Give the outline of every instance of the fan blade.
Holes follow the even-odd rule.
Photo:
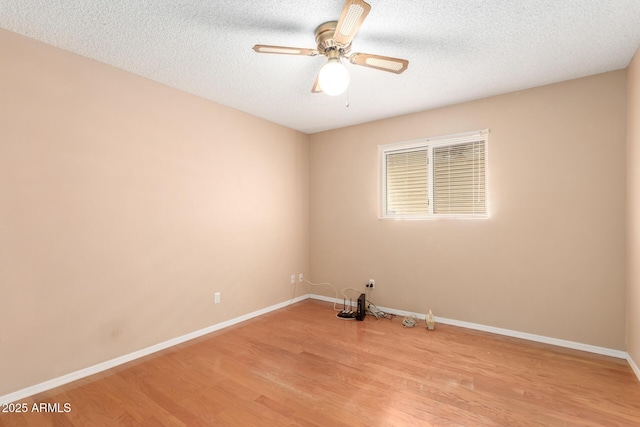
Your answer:
[[[346,0],[340,17],[338,21],[333,39],[339,44],[346,45],[351,42],[370,11],[371,7],[369,4],[362,0]]]
[[[266,45],[255,45],[253,48],[254,51],[259,53],[282,54],[296,55],[307,56],[315,56],[319,53],[316,49],[312,49],[291,47],[278,46]]]
[[[319,84],[319,76],[317,76],[311,91],[313,93],[319,93],[323,92]]]
[[[409,61],[402,59],[384,56],[360,53],[355,53],[349,56],[349,61],[354,64],[368,67],[384,71],[392,72],[398,74],[400,74],[408,68]]]

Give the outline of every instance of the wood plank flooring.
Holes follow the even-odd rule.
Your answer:
[[[19,402],[26,404],[30,411],[25,414],[0,414],[0,426],[408,426],[640,426],[640,385],[626,361],[482,332],[438,324],[435,331],[426,331],[424,327],[404,328],[400,318],[378,320],[368,315],[364,322],[339,320],[330,304],[311,299],[116,368]],[[71,411],[66,413],[31,413],[33,403],[69,404]]]

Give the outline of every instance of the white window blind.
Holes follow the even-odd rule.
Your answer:
[[[395,152],[389,152],[386,157],[386,212],[397,215],[426,215],[428,211],[428,196],[427,149],[414,149]]]
[[[434,147],[433,154],[434,204],[433,208],[434,214],[486,214],[485,179],[485,146],[484,141],[475,141],[450,146]]]
[[[425,218],[439,216],[470,216],[485,217],[487,213],[486,177],[487,161],[487,131],[479,131],[470,133],[381,146],[381,184],[382,218]]]

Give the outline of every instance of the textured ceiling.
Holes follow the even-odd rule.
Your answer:
[[[640,43],[640,0],[369,0],[372,9],[353,42],[353,51],[404,58],[410,61],[408,71],[399,75],[347,64],[351,77],[346,108],[347,94],[335,97],[310,92],[317,73],[326,58],[257,54],[251,48],[255,43],[315,48],[314,31],[319,24],[339,18],[344,0],[219,1],[213,0],[0,0],[0,27],[120,68],[156,81],[307,133],[331,129],[623,68],[627,66]]]

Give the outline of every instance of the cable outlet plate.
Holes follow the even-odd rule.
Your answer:
[[[291,274],[290,278],[290,282],[291,284],[295,284],[296,283],[295,274]]]
[[[366,287],[370,289],[374,289],[375,287],[375,280],[373,279],[369,279],[368,284],[367,282]]]

